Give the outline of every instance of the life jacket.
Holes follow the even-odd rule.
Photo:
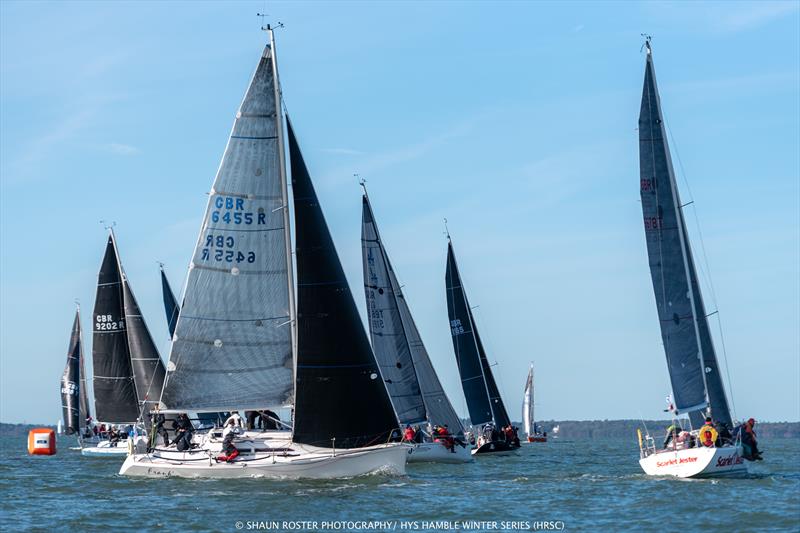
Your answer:
[[[411,428],[407,428],[404,433],[404,440],[411,442],[414,440],[415,435],[415,431]]]
[[[239,450],[234,448],[234,450],[229,454],[220,454],[217,458],[217,460],[221,461],[230,462],[234,459],[239,456],[240,453]]]
[[[707,425],[702,427],[699,433],[701,443],[703,446],[710,447],[714,446],[718,435],[716,430],[712,425]]]

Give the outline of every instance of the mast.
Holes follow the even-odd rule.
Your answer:
[[[282,106],[282,96],[277,65],[277,59],[274,32],[270,25],[266,26],[272,51],[272,64],[274,79],[274,96],[276,104],[276,124],[281,191],[283,206],[283,214],[289,303],[289,314],[293,360],[293,383],[295,388],[292,394],[292,402],[293,404],[296,392],[297,358],[297,321],[295,295],[294,274],[292,255],[292,245],[288,189],[288,180],[286,168]]]
[[[713,406],[716,421],[732,423],[720,375],[695,270],[665,131],[657,87],[649,37],[645,43],[647,54],[646,69],[639,124],[640,149],[641,195],[651,272],[677,412],[688,412],[694,425],[702,424],[702,417],[697,411],[707,408],[709,415]],[[687,331],[682,322],[691,317],[691,330]],[[666,187],[663,191],[660,186],[662,182]],[[690,363],[693,356],[697,362]]]

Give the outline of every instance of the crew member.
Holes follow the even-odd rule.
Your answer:
[[[239,430],[238,426],[236,424],[235,420],[229,419],[223,432],[222,454],[217,457],[218,461],[232,462],[239,454],[239,451],[232,442]]]
[[[229,417],[225,420],[224,426],[227,427],[230,421],[233,420],[236,426],[244,430],[245,426],[242,418],[237,411],[232,411]]]
[[[669,445],[677,436],[681,429],[677,424],[671,424],[667,429],[667,434],[662,447],[666,449]]]
[[[741,434],[741,439],[746,459],[753,460],[763,460],[761,453],[758,449],[756,435],[754,428],[756,421],[751,417],[744,425]]]
[[[415,432],[413,428],[409,425],[407,425],[404,431],[403,441],[408,442],[410,443],[415,441]]]
[[[185,451],[191,448],[191,442],[193,430],[193,426],[186,413],[182,413],[178,417],[175,423],[176,437],[174,443],[179,451]]]

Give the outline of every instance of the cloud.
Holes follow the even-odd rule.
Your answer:
[[[104,146],[105,149],[115,154],[124,156],[135,155],[141,151],[136,147],[131,145],[119,143],[110,143]]]

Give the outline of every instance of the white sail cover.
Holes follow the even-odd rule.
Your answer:
[[[534,430],[533,407],[533,367],[531,366],[527,377],[523,400],[522,416],[525,434],[529,435],[533,435]]]
[[[288,230],[283,212],[288,206],[282,181],[278,124],[281,119],[275,88],[276,75],[271,47],[267,45],[239,110],[213,186],[190,268],[182,306],[176,327],[162,402],[168,408],[204,411],[280,406],[292,401],[293,369],[287,249]]]

